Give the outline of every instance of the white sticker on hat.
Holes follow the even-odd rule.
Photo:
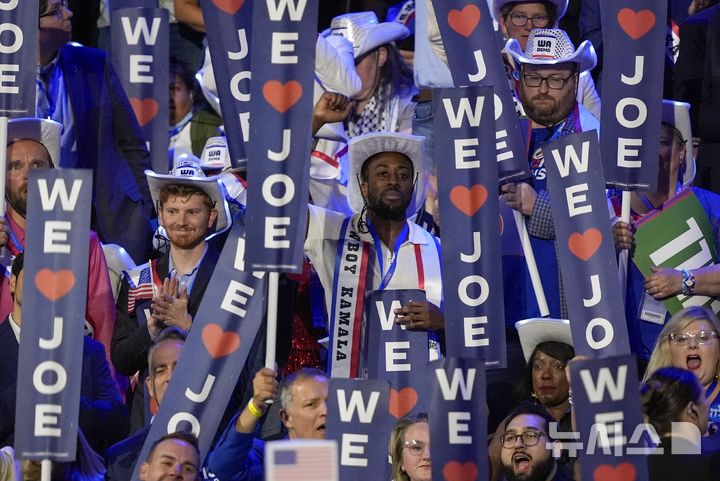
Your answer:
[[[535,36],[532,47],[531,56],[532,58],[549,59],[555,58],[554,54],[556,50],[557,39],[555,37],[545,36]]]

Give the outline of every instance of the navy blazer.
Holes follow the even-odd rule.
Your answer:
[[[84,337],[79,418],[79,425],[92,448],[98,453],[102,453],[106,447],[120,440],[127,434],[129,426],[128,412],[120,397],[111,375],[102,344],[88,337]],[[11,320],[7,319],[0,326],[0,414],[0,445],[13,445],[14,439],[17,377],[19,345],[10,324]]]
[[[67,165],[61,160],[61,167],[89,168],[93,170],[93,206],[92,229],[97,232],[104,243],[118,243],[138,262],[145,259],[151,245],[152,233],[150,221],[155,215],[144,171],[151,168],[149,156],[144,137],[126,95],[107,55],[103,50],[68,44],[59,51],[57,66],[61,68],[71,107],[77,136],[77,165]]]
[[[133,470],[137,462],[150,429],[149,426],[139,430],[127,438],[108,448],[105,454],[106,464],[106,468],[105,481],[127,481],[132,479]]]

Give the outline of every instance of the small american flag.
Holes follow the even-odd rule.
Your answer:
[[[128,313],[132,314],[134,312],[136,303],[139,300],[150,299],[154,296],[153,274],[152,270],[153,266],[148,262],[129,271],[125,271],[125,277],[129,284],[128,299]]]
[[[265,464],[267,481],[338,481],[337,442],[328,440],[324,441],[298,440],[294,441],[279,441],[266,444],[266,451]]]

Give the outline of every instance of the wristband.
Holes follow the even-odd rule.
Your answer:
[[[252,398],[251,398],[248,403],[247,405],[248,409],[252,415],[258,418],[262,417],[263,416],[263,412],[258,409],[254,404]]]
[[[694,292],[696,281],[694,274],[691,271],[683,269],[681,272],[682,278],[682,294],[685,296],[690,296],[694,295]]]

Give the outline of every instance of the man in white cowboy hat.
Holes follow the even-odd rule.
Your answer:
[[[634,263],[630,263],[628,277],[625,308],[631,349],[641,361],[648,361],[663,326],[671,317],[660,300],[680,294],[688,296],[707,296],[717,300],[720,296],[718,285],[720,278],[720,264],[706,266],[685,264],[684,269],[653,267],[653,273],[645,277]],[[720,195],[697,187],[691,187],[695,172],[695,162],[692,151],[692,135],[689,103],[663,100],[659,158],[658,192],[633,192],[631,203],[631,222],[637,221],[661,208],[664,203],[690,190],[702,206],[713,229],[716,253],[720,247]],[[635,246],[633,226],[618,220],[612,227],[616,250],[631,249]],[[611,197],[618,218],[620,214],[620,195]]]
[[[407,37],[410,33],[406,27],[396,22],[379,22],[374,12],[357,12],[334,17],[330,29],[322,33],[329,38],[341,36],[352,43],[356,72],[362,83],[361,89],[352,98],[352,103],[347,117],[341,119],[344,123],[344,138],[332,140],[320,139],[311,155],[310,192],[315,204],[342,212],[349,213],[345,190],[349,175],[347,163],[347,139],[366,133],[379,131],[402,132],[411,133],[414,104],[412,98],[416,92],[413,85],[412,72],[404,63],[393,42]]]
[[[0,246],[5,246],[11,255],[15,256],[24,251],[27,225],[27,200],[28,176],[30,169],[55,167],[60,157],[60,148],[62,125],[49,119],[29,118],[18,118],[8,121],[7,167],[5,196],[7,211],[4,219],[0,219]],[[85,329],[86,333],[103,344],[109,361],[111,340],[115,322],[115,305],[106,262],[98,235],[90,230],[89,239],[88,281]],[[0,286],[0,318],[4,319],[12,311],[13,303],[8,285],[9,273],[2,280]]]
[[[599,128],[599,121],[575,100],[579,73],[592,69],[597,61],[591,42],[584,41],[576,51],[565,31],[558,29],[533,29],[529,34],[526,50],[522,50],[517,39],[510,39],[506,45],[506,50],[514,59],[519,68],[516,73],[520,82],[519,95],[531,124],[528,155],[532,176],[532,185],[528,183],[506,184],[502,187],[503,197],[510,207],[522,212],[526,217],[528,228],[545,289],[558,286],[555,292],[546,292],[552,317],[564,317],[564,304],[554,245],[554,232],[549,195],[546,189],[546,171],[541,146],[563,136]]]
[[[530,32],[534,29],[556,28],[567,10],[568,0],[542,0],[528,1],[506,0],[492,0],[490,7],[492,16],[497,21],[505,39],[517,39],[521,50],[525,50]],[[576,97],[577,101],[598,119],[600,118],[601,101],[589,71],[584,71],[579,74],[577,81]],[[519,87],[512,78],[512,73],[516,66],[512,56],[505,50],[503,57],[509,72],[513,89]],[[522,112],[522,104],[518,106]]]
[[[357,359],[351,357],[351,348],[359,342],[360,330],[340,323],[341,319],[361,320],[365,291],[387,289],[425,289],[427,301],[412,301],[396,311],[397,321],[412,329],[437,331],[444,328],[444,318],[439,308],[442,298],[440,271],[440,246],[436,238],[408,219],[420,208],[425,198],[425,173],[423,165],[423,138],[401,133],[377,132],[353,138],[349,143],[349,162],[348,201],[355,214],[349,216],[310,205],[305,251],[317,271],[323,286],[333,342],[331,364],[333,376],[356,376]],[[321,109],[320,104],[316,109],[316,115]]]
[[[169,249],[156,259],[141,265],[126,273],[117,302],[117,320],[113,337],[112,352],[113,363],[120,372],[129,377],[147,368],[147,351],[164,326],[174,326],[186,330],[190,328],[218,259],[219,252],[214,242],[208,242],[208,239],[228,229],[232,224],[222,185],[215,177],[206,178],[197,162],[189,160],[178,164],[167,176],[147,170],[146,175],[152,197],[157,207],[158,219],[167,234]],[[132,412],[131,428],[142,426],[142,397],[136,394]]]

